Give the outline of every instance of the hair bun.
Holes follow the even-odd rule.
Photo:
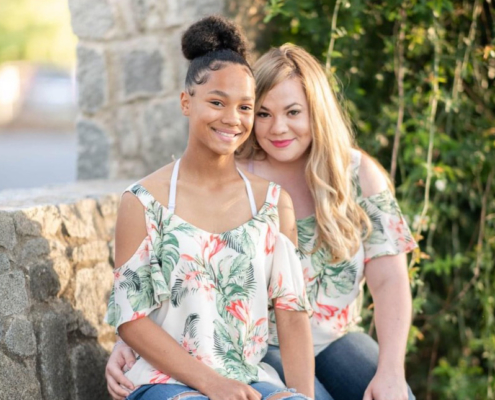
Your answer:
[[[245,59],[247,50],[245,40],[239,29],[235,24],[220,16],[208,16],[191,25],[182,36],[182,52],[186,59],[190,60],[203,56],[209,52],[229,49],[239,54]]]

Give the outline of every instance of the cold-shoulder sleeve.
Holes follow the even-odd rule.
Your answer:
[[[395,255],[412,251],[417,245],[403,216],[396,199],[389,189],[368,197],[362,197],[358,200],[361,206],[370,218],[372,225],[372,231],[363,243],[365,255],[365,263],[375,258],[388,255]]]
[[[162,271],[156,252],[159,247],[160,236],[157,231],[161,217],[161,208],[145,188],[138,184],[130,186],[126,191],[134,194],[144,206],[147,235],[143,240],[136,251],[126,263],[114,270],[114,285],[109,300],[105,321],[116,328],[116,332],[121,324],[147,316],[154,310],[160,307],[162,302],[170,298],[170,290]]]
[[[305,290],[305,284],[303,276],[301,263],[295,246],[284,234],[280,233],[276,236],[273,252],[273,262],[268,290],[269,306],[281,309],[296,311],[305,311],[312,315],[312,309]]]
[[[166,283],[162,272],[153,250],[150,236],[147,236],[133,255],[124,265],[114,270],[114,284],[108,305],[108,311],[106,317],[106,322],[118,329],[121,324],[147,316],[154,310],[160,307],[162,302],[166,300],[170,297],[170,290]]]

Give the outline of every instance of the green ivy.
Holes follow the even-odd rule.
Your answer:
[[[400,139],[396,159],[395,182],[400,203],[420,241],[421,250],[414,254],[410,269],[415,315],[408,348],[407,368],[409,381],[418,399],[465,399],[476,400],[495,399],[494,367],[495,363],[495,178],[495,52],[495,3],[481,0],[391,0],[387,1],[343,0],[269,0],[267,4],[265,21],[269,26],[273,45],[291,42],[302,46],[317,57],[334,73],[354,125],[358,144],[390,169],[392,163],[394,139],[398,131]],[[366,309],[364,315],[370,330],[372,312]],[[401,107],[403,111],[403,122],[397,127]]]

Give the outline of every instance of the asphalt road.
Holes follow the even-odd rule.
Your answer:
[[[58,184],[74,182],[76,178],[77,146],[75,133],[18,132],[0,132],[0,190],[9,189],[40,187],[51,184]]]

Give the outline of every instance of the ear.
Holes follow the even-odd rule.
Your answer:
[[[180,97],[180,102],[183,116],[189,116],[190,114],[190,94],[184,91],[182,91]]]

